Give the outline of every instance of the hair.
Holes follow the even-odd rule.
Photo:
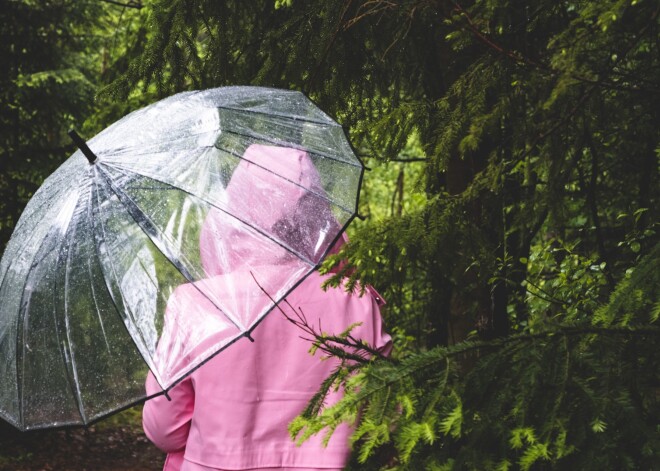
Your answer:
[[[337,234],[341,229],[327,202],[314,194],[307,194],[299,199],[294,210],[276,222],[272,227],[273,233],[279,237],[282,241],[297,252],[316,264],[320,262],[321,258],[328,250],[333,240],[327,238],[327,234]],[[324,227],[319,224],[325,222]]]

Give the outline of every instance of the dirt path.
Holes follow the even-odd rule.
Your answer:
[[[139,419],[140,409],[132,409],[91,427],[61,430],[21,433],[4,424],[0,425],[0,471],[161,471],[165,455],[150,443],[142,431]]]

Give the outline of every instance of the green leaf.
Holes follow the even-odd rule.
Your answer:
[[[530,427],[525,427],[521,428],[517,428],[511,431],[511,436],[509,440],[509,445],[514,449],[521,449],[525,445],[525,441],[528,444],[533,444],[537,441],[535,436],[534,429]]]
[[[457,404],[445,418],[440,422],[439,427],[440,431],[446,435],[449,435],[455,438],[460,437],[461,433],[461,429],[463,421],[463,413],[462,404],[459,399]]]
[[[607,427],[607,423],[599,418],[596,418],[591,424],[591,428],[594,433],[602,433],[606,431]]]
[[[520,465],[522,470],[525,471],[529,470],[538,460],[550,460],[550,455],[547,444],[543,443],[536,443],[526,448],[523,454],[520,459]]]
[[[653,306],[650,313],[650,322],[653,323],[657,322],[660,317],[660,300],[653,305]]]

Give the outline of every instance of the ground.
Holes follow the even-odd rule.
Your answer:
[[[165,455],[148,441],[142,430],[140,422],[140,408],[136,407],[116,415],[87,428],[75,428],[63,430],[48,430],[23,433],[17,431],[4,423],[0,423],[0,471],[154,471],[162,469]]]

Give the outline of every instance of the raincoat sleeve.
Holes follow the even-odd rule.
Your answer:
[[[159,448],[168,453],[179,451],[185,448],[189,433],[194,406],[194,390],[191,378],[186,378],[168,392],[170,401],[163,394],[147,401],[144,406],[142,416],[144,431],[148,438]],[[159,393],[161,389],[153,375],[149,372],[146,383],[147,396]]]

